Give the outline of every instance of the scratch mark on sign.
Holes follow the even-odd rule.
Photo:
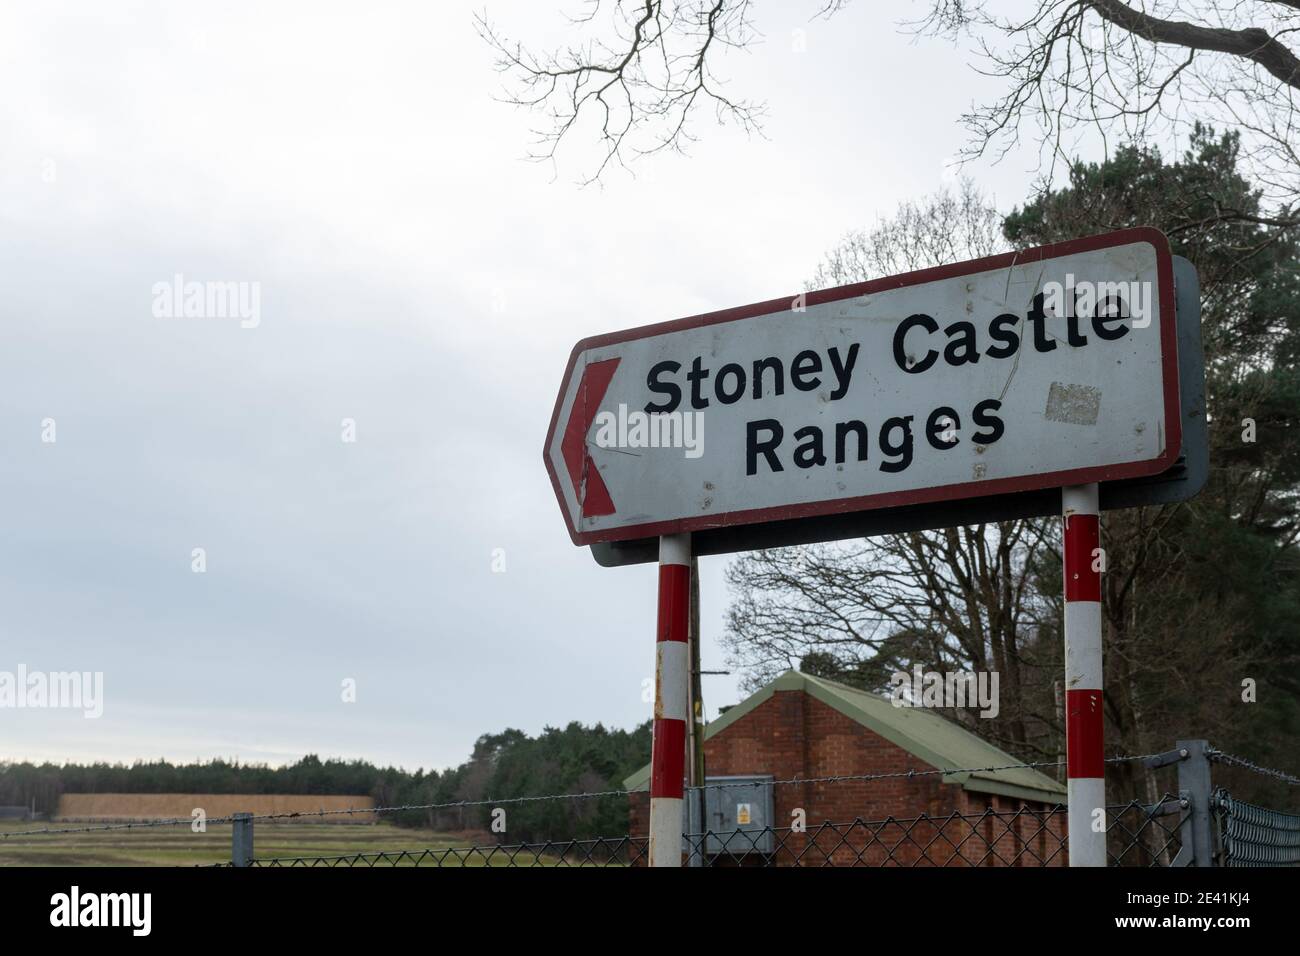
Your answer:
[[[1016,332],[1019,337],[1019,345],[1016,350],[1012,366],[999,396],[999,401],[1004,401],[1012,380],[1018,368],[1022,353],[1024,349],[1024,335],[1025,319],[1022,315],[1017,323]]]
[[[1052,382],[1049,389],[1044,416],[1047,420],[1065,423],[1087,425],[1096,425],[1100,408],[1101,391],[1097,387]]]
[[[1012,258],[1008,265],[1006,273],[1006,283],[1003,297],[1004,301],[1009,298],[1010,292],[1011,278],[1018,260],[1019,250],[1016,250],[1013,254]]]
[[[626,455],[633,457],[641,457],[640,453],[625,449],[609,446],[602,446],[597,444],[593,441],[589,440],[587,444],[588,449],[598,449],[602,451],[608,451]]]
[[[1026,317],[1022,314],[1019,319],[1015,330],[1019,338],[1019,342],[1010,371],[999,396],[999,401],[1005,401],[1007,393],[1018,368],[1025,345],[1025,335]],[[1040,266],[1038,274],[1033,284],[1026,310],[1032,306],[1035,297],[1041,289],[1042,282],[1045,271],[1045,267]],[[1005,303],[1010,297],[1011,278],[1014,265],[1014,260],[1007,269],[1006,282],[1003,299]]]

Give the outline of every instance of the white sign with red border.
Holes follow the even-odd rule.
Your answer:
[[[1167,239],[1154,229],[1134,229],[583,339],[572,352],[546,437],[544,458],[571,537],[580,545],[745,524],[1153,475],[1170,468],[1179,453],[1180,435],[1172,264]]]

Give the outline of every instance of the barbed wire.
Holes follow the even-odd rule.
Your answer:
[[[548,801],[587,799],[629,795],[645,791],[621,789],[587,792],[509,797],[424,804],[410,804],[381,807],[342,808],[299,811],[204,818],[205,824],[229,824],[241,819],[268,821],[347,815],[446,810]],[[919,777],[993,773],[1021,769],[1059,768],[1066,765],[1064,760],[1055,760],[972,768],[914,769],[877,773],[707,784],[689,790],[752,788],[756,786],[780,786],[872,781],[886,779],[910,779]],[[16,831],[0,831],[0,839],[27,836],[116,831],[193,824],[196,818],[189,817],[70,827],[47,827]],[[1156,754],[1107,757],[1106,764],[1149,759]]]
[[[1266,776],[1280,780],[1291,785],[1300,785],[1300,778],[1286,772],[1261,766],[1247,759],[1220,751],[1211,749],[1207,751],[1207,757],[1211,760],[1231,766],[1235,766]]]
[[[326,809],[311,811],[289,811],[241,816],[205,817],[204,824],[222,824],[233,823],[240,819],[250,819],[256,821],[269,821],[322,816],[390,813],[411,811],[452,809],[482,806],[498,806],[505,804],[568,799],[582,799],[626,795],[631,791],[625,790],[604,791],[528,796],[487,800],[459,801],[437,804],[412,804],[381,807],[366,807]],[[43,834],[80,833],[191,824],[196,821],[191,817],[65,828],[41,828],[22,831],[0,832],[2,838]]]
[[[867,774],[796,778],[767,781],[748,781],[735,783],[707,784],[702,787],[692,787],[691,790],[749,788],[756,786],[775,786],[866,781],[885,779],[913,778],[929,776],[948,776],[960,774],[980,774],[1022,769],[1060,768],[1066,766],[1066,760],[1054,760],[974,768],[946,768],[922,770],[911,769],[900,771]],[[1145,760],[1155,755],[1114,756],[1106,759],[1105,763],[1115,763]]]
[[[0,838],[4,838],[50,834],[98,832],[102,831],[155,828],[165,826],[194,823],[194,818],[176,818],[178,819],[145,820],[114,824],[108,824],[80,827],[39,828],[20,831],[8,831],[0,832]],[[218,820],[210,820],[206,822],[218,823],[224,821]]]

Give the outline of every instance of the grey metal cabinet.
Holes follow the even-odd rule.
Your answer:
[[[706,856],[723,854],[738,856],[748,853],[768,854],[774,851],[772,827],[776,825],[773,812],[773,777],[769,775],[757,776],[708,776],[704,789],[704,821],[700,820],[699,788],[687,788],[683,808],[683,830],[689,836],[688,852],[693,852],[701,845],[700,834],[708,833],[703,845]]]

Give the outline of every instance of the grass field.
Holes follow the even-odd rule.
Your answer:
[[[193,833],[187,825],[101,832],[4,837],[3,833],[45,827],[45,823],[0,822],[0,866],[186,866],[229,862],[232,830],[229,825],[210,825],[206,833]],[[296,857],[330,857],[364,852],[436,849],[488,844],[496,842],[484,833],[444,833],[398,827],[382,823],[366,824],[255,823],[254,854],[257,859]],[[52,829],[79,825],[52,823]],[[465,865],[482,865],[482,860],[470,860]]]

